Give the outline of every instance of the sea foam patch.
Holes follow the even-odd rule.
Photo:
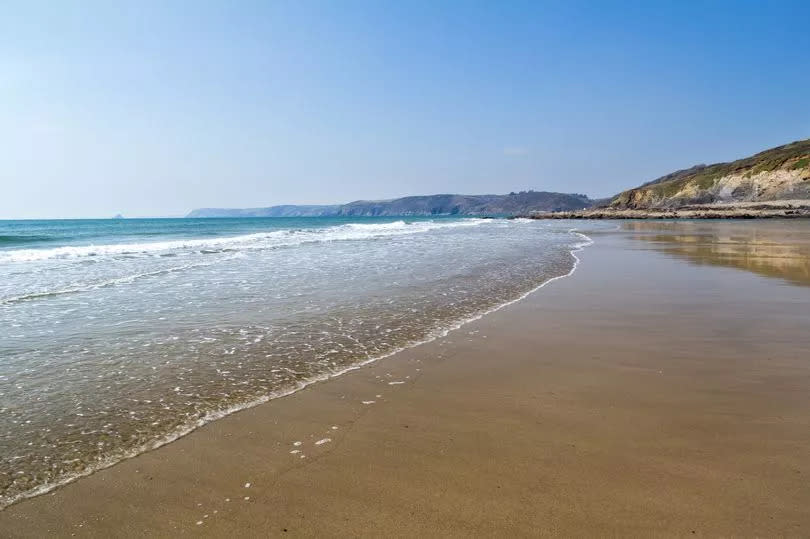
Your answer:
[[[12,328],[2,342],[13,350],[2,376],[13,381],[3,393],[10,405],[0,417],[0,453],[11,456],[0,463],[0,474],[22,474],[35,480],[0,487],[0,507],[170,442],[208,422],[355,369],[409,347],[435,339],[525,295],[554,278],[570,274],[583,238],[542,224],[488,220],[436,220],[346,223],[234,234],[242,222],[217,221],[188,228],[187,237],[150,241],[97,241],[92,245],[43,244],[43,248],[0,249],[0,327]],[[53,365],[60,365],[60,384],[48,385]],[[410,379],[388,376],[379,380],[395,387]],[[45,295],[2,303],[29,293]],[[93,399],[72,400],[74,395],[93,395]],[[376,404],[378,397],[359,401],[364,405]],[[197,231],[209,226],[210,237]],[[41,444],[42,436],[55,443]],[[227,234],[216,228],[228,225]],[[150,236],[133,234],[128,239]]]

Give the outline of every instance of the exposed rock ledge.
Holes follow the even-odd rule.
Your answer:
[[[810,218],[810,200],[777,200],[775,201],[743,202],[687,205],[676,208],[634,208],[596,207],[578,211],[546,212],[536,212],[523,216],[534,219],[744,219],[767,218]]]

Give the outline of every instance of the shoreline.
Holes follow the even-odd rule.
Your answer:
[[[810,291],[736,269],[693,265],[654,250],[650,244],[626,239],[627,231],[589,233],[595,240],[572,279],[556,278],[556,285],[469,323],[454,332],[342,376],[208,424],[170,444],[122,462],[39,497],[22,501],[0,512],[0,526],[11,538],[50,534],[71,536],[202,534],[325,535],[542,533],[547,534],[708,534],[801,535],[810,526],[810,494],[803,488],[810,410],[806,389],[810,374],[803,358],[810,349],[810,339],[804,330]],[[665,276],[669,286],[663,289],[648,275]]]
[[[521,217],[533,219],[568,219],[615,220],[638,219],[735,219],[799,219],[810,218],[810,200],[783,200],[777,201],[693,204],[676,207],[614,207],[610,206],[589,208],[584,210],[541,213],[537,212]]]
[[[593,244],[593,240],[573,227],[568,233],[579,236],[584,242],[574,244],[569,253],[574,259],[571,269],[565,274],[551,277],[535,287],[517,297],[483,311],[471,317],[453,323],[447,327],[435,329],[424,339],[409,343],[381,355],[368,358],[334,373],[327,373],[300,382],[294,387],[265,395],[246,403],[238,404],[216,412],[210,412],[192,424],[185,426],[158,439],[133,449],[122,455],[116,455],[106,458],[95,466],[57,482],[44,484],[0,503],[0,513],[14,505],[46,494],[89,476],[115,466],[127,460],[135,458],[145,453],[157,450],[178,440],[213,422],[218,421],[239,412],[290,396],[311,386],[324,383],[375,363],[395,356],[407,350],[433,342],[463,328],[467,325],[524,299],[535,293],[550,283],[573,275],[581,261],[576,254]]]

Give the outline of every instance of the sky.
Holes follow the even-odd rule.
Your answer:
[[[198,1],[178,2],[0,1],[0,219],[132,216],[179,216],[196,207],[252,207],[291,203],[314,204],[437,193],[502,193],[528,189],[583,193],[600,198],[690,165],[731,160],[810,135],[810,1],[762,1],[552,2],[488,1]]]

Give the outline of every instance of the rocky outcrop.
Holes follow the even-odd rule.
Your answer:
[[[685,205],[675,208],[658,207],[632,208],[609,206],[571,212],[542,212],[530,213],[527,217],[537,219],[742,219],[765,218],[810,218],[810,200],[778,200],[774,201],[722,203]]]
[[[761,152],[753,156],[728,163],[720,163],[712,165],[701,165],[675,172],[619,194],[611,200],[608,206],[614,209],[628,210],[635,209],[680,209],[688,205],[725,203],[760,202],[782,200],[810,200],[810,139],[796,142]]]

